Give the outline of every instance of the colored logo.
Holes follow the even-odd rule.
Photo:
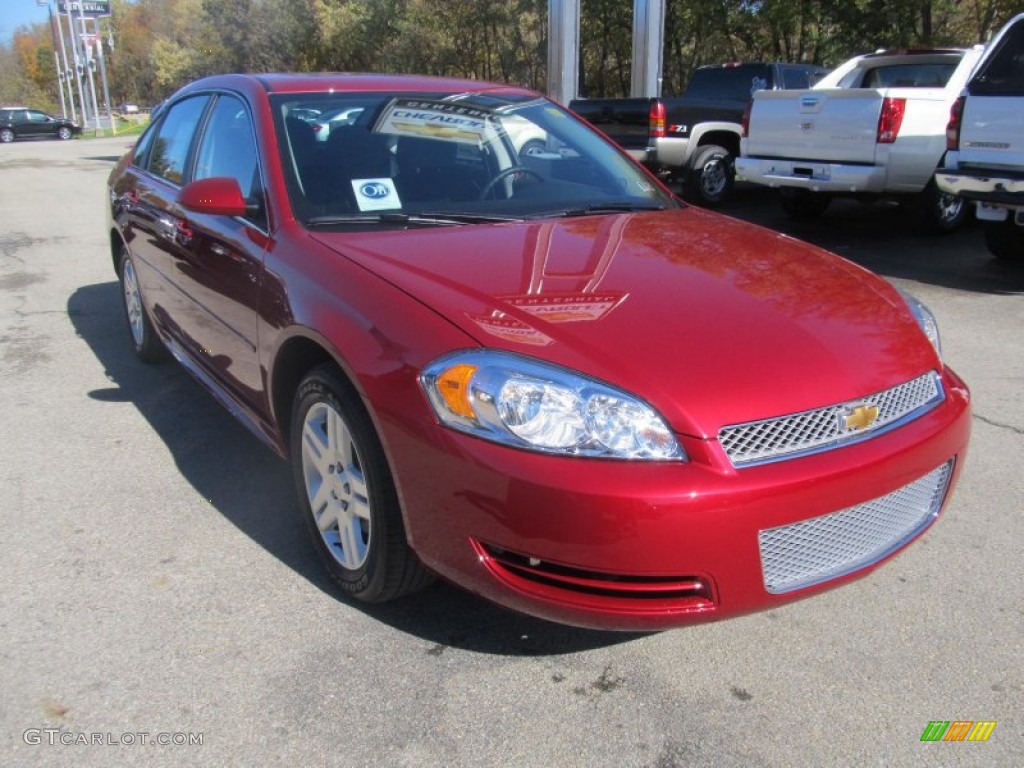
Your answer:
[[[840,415],[840,419],[841,427],[846,431],[860,431],[869,428],[877,421],[879,414],[879,409],[876,405],[863,404],[846,408]]]
[[[360,194],[369,199],[378,200],[386,198],[390,194],[390,190],[388,186],[384,184],[376,182],[363,184],[360,188]]]
[[[920,740],[929,742],[942,741],[987,741],[991,735],[997,723],[996,721],[930,721],[923,733]]]

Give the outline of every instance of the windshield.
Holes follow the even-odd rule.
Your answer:
[[[321,94],[279,94],[273,100],[278,139],[293,209],[298,219],[310,227],[341,228],[375,226],[449,225],[630,210],[652,210],[677,206],[642,170],[569,113],[546,99],[529,95],[462,94],[327,93]]]

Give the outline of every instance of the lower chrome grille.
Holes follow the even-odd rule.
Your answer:
[[[853,572],[883,559],[913,538],[939,513],[953,469],[952,460],[918,480],[885,496],[838,512],[784,526],[760,531],[759,537],[764,583],[768,592],[778,594],[806,587]]]
[[[719,440],[730,460],[737,467],[792,457],[837,446],[875,435],[926,411],[943,400],[943,393],[938,374],[932,371],[911,381],[858,400],[780,417],[724,427],[719,431]],[[844,419],[857,407],[873,409],[874,419],[868,426],[849,426]]]

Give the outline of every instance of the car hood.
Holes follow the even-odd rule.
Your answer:
[[[721,426],[786,414],[857,399],[911,379],[939,366],[935,353],[897,291],[881,278],[832,254],[780,234],[697,209],[372,233],[315,233],[313,238],[380,276],[458,326],[482,346],[528,355],[565,366],[637,394],[657,408],[677,431],[700,437],[714,436]]]

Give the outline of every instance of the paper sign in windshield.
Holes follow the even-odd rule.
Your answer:
[[[484,141],[493,139],[496,130],[489,120],[492,115],[490,111],[467,106],[459,103],[419,99],[396,99],[383,112],[375,128],[375,132],[422,137],[477,145]]]
[[[355,179],[351,181],[357,204],[360,211],[373,211],[401,209],[401,202],[393,181],[388,178],[376,178],[372,179]]]

